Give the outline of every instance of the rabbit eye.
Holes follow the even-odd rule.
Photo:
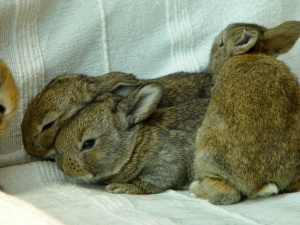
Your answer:
[[[47,130],[52,127],[53,123],[54,125],[54,120],[53,122],[51,122],[43,126],[42,131],[43,133],[46,129]]]
[[[223,39],[219,45],[219,47],[223,47],[224,45]]]
[[[4,114],[5,111],[5,107],[2,105],[0,105],[0,114]]]
[[[82,146],[82,150],[81,148],[82,151],[88,149],[92,148],[93,147],[95,143],[95,139],[89,139],[85,141],[84,142]]]

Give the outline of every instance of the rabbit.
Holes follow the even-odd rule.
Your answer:
[[[0,138],[1,138],[6,134],[7,130],[17,111],[18,107],[18,98],[19,96],[17,87],[12,74],[10,70],[6,64],[1,60],[0,61]]]
[[[299,85],[295,76],[284,63],[275,58],[279,55],[288,52],[300,36],[300,21],[288,21],[272,29],[267,29],[261,26],[253,24],[231,24],[215,38],[210,55],[210,68],[214,78],[214,84],[210,101],[202,125],[198,129],[195,141],[194,180],[190,186],[191,194],[215,204],[233,204],[247,198],[252,199],[259,197],[266,197],[280,193],[300,191],[300,135],[299,131],[300,119],[300,94]]]
[[[192,169],[194,153],[194,141],[198,125],[202,120],[209,101],[209,97],[197,98],[171,107],[157,108],[163,96],[163,85],[158,82],[150,82],[143,84],[126,96],[115,93],[108,93],[98,97],[69,120],[63,123],[55,141],[56,157],[57,166],[66,174],[71,177],[96,182],[100,181],[107,184],[105,190],[112,193],[143,194],[152,194],[162,192],[170,188],[179,189],[187,188],[193,177]]]
[[[31,101],[26,110],[21,126],[23,144],[28,154],[38,158],[53,158],[55,154],[54,147],[54,140],[61,123],[65,120],[69,118],[99,94],[102,92],[112,91],[118,89],[121,85],[136,84],[140,83],[133,75],[121,73],[114,72],[94,78],[83,75],[69,75],[59,76],[53,80]],[[126,83],[122,82],[126,79]]]
[[[22,122],[22,138],[25,149],[29,155],[39,158],[50,159],[55,157],[55,151],[53,147],[55,137],[61,123],[75,113],[96,96],[102,93],[116,90],[126,84],[149,82],[146,80],[138,80],[134,75],[120,72],[112,72],[105,75],[94,78],[81,75],[70,75],[60,76],[56,78],[45,87],[31,102],[28,106]],[[160,103],[160,107],[167,107],[190,100],[199,96],[209,96],[212,85],[212,77],[210,74],[186,73],[181,72],[150,80],[149,81],[159,81],[164,83],[166,91],[164,97]]]

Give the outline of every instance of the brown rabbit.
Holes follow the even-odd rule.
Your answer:
[[[24,116],[21,126],[23,143],[26,151],[30,156],[45,158],[54,156],[54,140],[61,123],[72,116],[85,105],[102,92],[106,92],[116,90],[123,85],[134,84],[138,84],[139,82],[133,75],[115,72],[117,73],[110,73],[96,78],[88,77],[84,75],[71,75],[59,76],[47,85],[29,104]],[[122,82],[126,79],[126,83]]]
[[[197,128],[203,117],[208,103],[209,98],[199,98],[168,108],[157,108],[163,94],[163,84],[150,82],[141,86],[127,96],[122,96],[110,93],[100,96],[84,108],[73,117],[62,125],[58,133],[55,144],[56,154],[56,160],[58,167],[68,175],[75,178],[100,180],[108,184],[106,190],[113,193],[146,194],[161,192],[169,188],[182,189],[192,180],[192,168],[194,152],[194,140]]]
[[[55,79],[51,82],[32,100],[27,109],[22,122],[22,136],[25,149],[29,155],[41,158],[50,158],[54,156],[54,140],[60,125],[64,121],[74,114],[86,104],[99,94],[117,90],[127,84],[136,83],[141,83],[134,75],[118,72],[112,72],[105,75],[94,78],[81,75],[71,75],[61,76]],[[151,81],[159,81],[164,83],[166,91],[159,107],[167,107],[196,98],[200,96],[206,96],[210,94],[210,89],[212,86],[212,77],[208,74],[186,73],[177,73],[154,79]],[[146,84],[148,80],[140,80]]]
[[[18,90],[13,77],[10,70],[4,62],[0,60],[0,138],[4,136],[12,120],[13,119],[18,107]]]
[[[300,94],[299,85],[296,78],[285,64],[275,59],[277,55],[288,52],[300,36],[300,22],[288,21],[272,29],[268,29],[254,24],[231,24],[215,39],[211,53],[211,70],[215,77],[215,85],[212,91],[212,96],[202,126],[198,129],[196,137],[196,147],[194,167],[195,181],[190,185],[190,190],[195,196],[206,199],[215,204],[232,204],[240,201],[243,196],[252,198],[285,192],[300,191],[300,135],[299,131],[300,119]]]

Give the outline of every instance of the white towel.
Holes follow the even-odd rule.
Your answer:
[[[3,225],[63,225],[62,223],[38,209],[24,201],[20,200],[19,198],[8,195],[0,191],[0,224]]]
[[[179,191],[169,190],[161,194],[145,195],[112,194],[104,191],[104,186],[99,185],[85,184],[64,176],[62,172],[58,170],[54,163],[46,162],[35,162],[27,164],[4,168],[0,170],[0,179],[5,191],[33,205],[54,218],[67,225],[96,225],[101,224],[108,225],[112,224],[139,225],[146,224],[144,225],[205,224],[256,225],[261,224],[280,225],[285,224],[294,225],[298,225],[300,220],[300,194],[296,193],[280,195],[262,199],[248,200],[234,205],[226,206],[217,206],[209,203],[205,200],[198,199],[193,197],[186,191]],[[26,212],[27,206],[19,205]],[[7,216],[0,211],[0,218]]]

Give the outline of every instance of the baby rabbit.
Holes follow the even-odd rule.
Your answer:
[[[192,167],[194,152],[194,140],[197,128],[202,121],[208,102],[209,98],[199,98],[168,108],[156,108],[163,97],[163,85],[156,82],[148,82],[126,96],[108,93],[100,96],[63,124],[58,133],[55,144],[57,166],[65,173],[74,178],[93,179],[107,183],[106,191],[114,193],[147,194],[161,192],[169,188],[182,189],[192,180]]]
[[[7,66],[4,62],[0,60],[0,138],[4,136],[17,110],[18,104],[18,90],[11,72]]]
[[[194,168],[195,181],[190,186],[191,193],[200,198],[206,199],[215,204],[232,204],[240,201],[242,197],[252,198],[286,192],[300,191],[300,135],[299,131],[300,119],[300,92],[296,77],[292,74],[287,66],[275,58],[279,55],[288,52],[300,36],[300,22],[288,21],[272,29],[268,29],[254,24],[234,24],[230,25],[216,37],[212,47],[210,63],[212,73],[215,75],[215,85],[212,91],[212,96],[203,122],[196,135],[196,146]]]
[[[64,121],[74,114],[86,104],[99,94],[112,91],[118,90],[118,88],[128,84],[136,83],[137,84],[141,82],[147,83],[147,80],[137,80],[134,75],[118,72],[112,72],[105,75],[94,78],[81,75],[73,75],[59,76],[47,85],[32,101],[28,106],[22,122],[22,136],[25,149],[29,155],[41,158],[49,158],[54,157],[55,152],[53,147],[55,138],[60,125]],[[160,103],[160,107],[167,107],[199,97],[209,95],[212,84],[212,76],[208,74],[186,73],[177,73],[154,79],[151,81],[160,81],[164,83],[166,91],[164,97]]]
[[[71,75],[59,76],[47,85],[29,104],[24,116],[21,126],[23,143],[26,151],[29,155],[42,158],[53,157],[54,153],[54,141],[58,130],[62,122],[72,116],[85,105],[102,92],[114,91],[123,85],[134,84],[138,84],[139,82],[133,75],[114,72],[95,78],[89,77],[82,75]],[[122,82],[126,79],[126,83]]]

